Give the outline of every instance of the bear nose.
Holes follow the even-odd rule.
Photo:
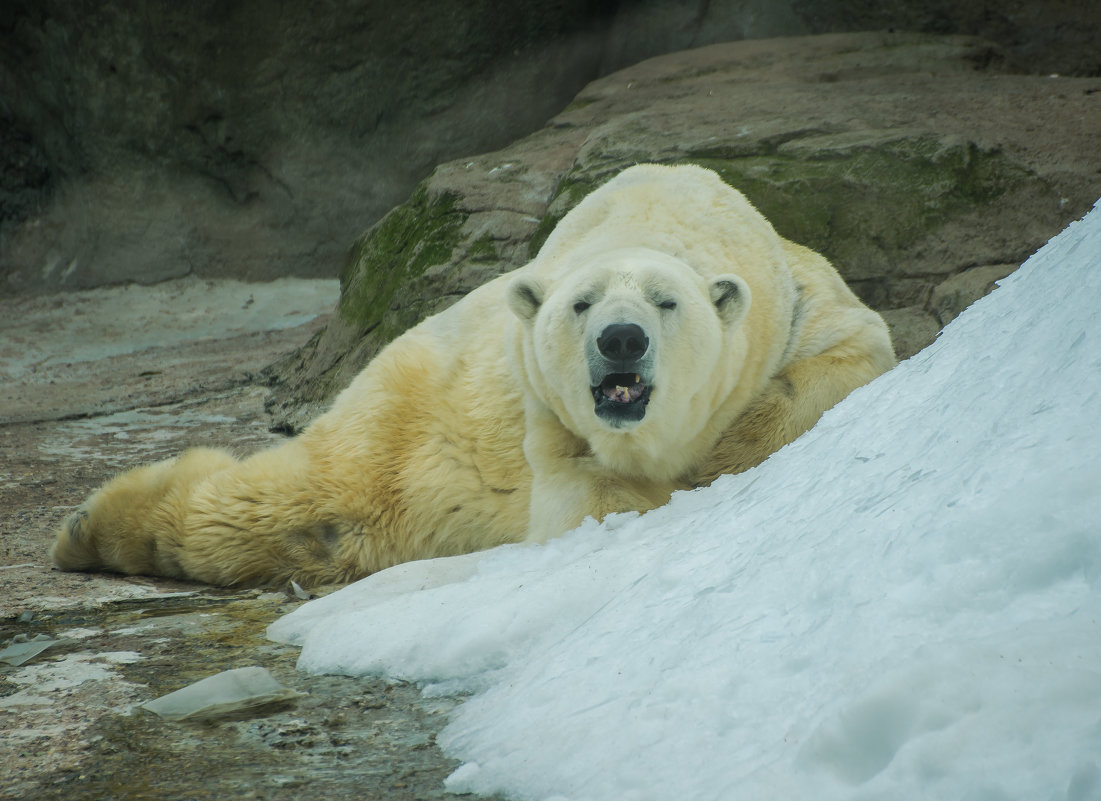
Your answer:
[[[648,340],[642,328],[636,324],[628,323],[617,323],[606,327],[597,340],[597,346],[600,353],[608,359],[616,361],[624,361],[637,360],[648,350]]]

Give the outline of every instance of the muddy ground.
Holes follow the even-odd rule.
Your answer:
[[[443,756],[433,740],[459,698],[422,698],[416,687],[372,679],[310,676],[295,670],[297,649],[266,640],[265,626],[303,602],[290,591],[226,591],[178,581],[58,572],[49,566],[48,551],[54,528],[94,488],[125,467],[172,456],[190,445],[227,446],[243,453],[281,439],[268,429],[262,368],[304,342],[321,326],[338,293],[336,282],[287,280],[261,285],[186,279],[148,287],[131,286],[47,297],[0,300],[0,650],[18,636],[47,635],[60,641],[20,667],[0,663],[0,799],[208,799],[221,798],[416,799],[451,798],[441,782],[457,764]],[[248,665],[265,666],[283,685],[307,694],[281,706],[204,722],[165,722],[137,705],[220,671]]]

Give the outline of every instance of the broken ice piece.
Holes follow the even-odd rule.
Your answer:
[[[60,641],[43,634],[39,634],[30,640],[23,635],[17,635],[9,646],[0,651],[0,661],[12,666],[20,666],[50,647],[59,643]]]
[[[179,690],[145,703],[141,707],[169,720],[177,721],[186,719],[213,718],[265,705],[294,699],[304,694],[291,689],[282,687],[265,668],[252,666],[225,671],[206,678]]]

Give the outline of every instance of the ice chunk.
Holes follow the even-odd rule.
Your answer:
[[[274,703],[292,700],[304,694],[280,685],[266,668],[252,666],[225,671],[206,678],[179,690],[145,703],[141,707],[169,720],[179,720],[217,717]]]
[[[40,653],[61,641],[43,634],[39,634],[28,640],[25,635],[17,635],[9,646],[0,651],[0,661],[12,666],[20,666],[32,659]]]

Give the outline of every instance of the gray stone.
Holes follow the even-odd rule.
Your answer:
[[[987,294],[995,288],[998,281],[1007,276],[1017,268],[1017,263],[976,266],[968,268],[944,281],[933,290],[926,308],[941,326],[948,324],[973,302]]]
[[[902,358],[906,358],[930,344],[939,334],[941,327],[934,316],[923,305],[914,305],[895,309],[884,310],[880,311],[891,331],[892,340],[897,354]]]

